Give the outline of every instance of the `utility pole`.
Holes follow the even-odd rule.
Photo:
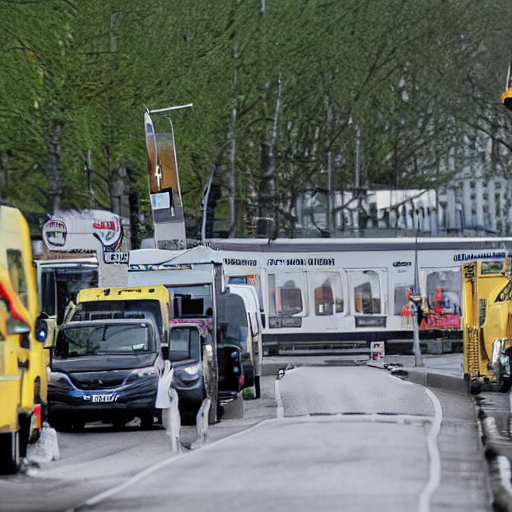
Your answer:
[[[357,213],[356,211],[357,227],[356,236],[359,237],[361,236],[361,228],[360,224],[361,216],[361,202],[360,179],[360,143],[361,135],[359,126],[356,123],[355,128],[355,168],[354,170],[355,174],[354,178],[355,192],[357,195]]]
[[[418,322],[419,318],[419,308],[421,308],[421,297],[419,289],[418,251],[418,232],[416,227],[415,248],[414,284],[414,288],[411,303],[411,312],[413,324],[413,348],[415,359],[415,367],[422,367],[423,363],[419,335],[419,326]]]

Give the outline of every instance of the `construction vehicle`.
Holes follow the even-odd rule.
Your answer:
[[[512,382],[510,367],[510,357],[512,353],[512,277],[509,259],[486,261],[473,261],[462,266],[463,296],[464,372],[472,393],[478,393],[484,386],[506,392],[510,389]]]
[[[31,242],[28,224],[19,209],[0,205],[0,473],[15,473],[20,469],[21,463],[26,454],[29,442],[37,440],[41,427],[41,421],[46,417],[47,405],[47,366],[50,353],[45,349],[44,338],[36,335],[36,318],[38,314],[38,300],[35,277],[32,265],[32,255]]]

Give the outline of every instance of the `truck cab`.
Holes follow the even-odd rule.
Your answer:
[[[172,323],[192,323],[206,326],[207,332],[205,336],[208,357],[209,373],[212,377],[211,384],[206,393],[211,402],[208,417],[209,424],[213,424],[219,419],[222,402],[237,397],[243,385],[243,374],[241,370],[241,345],[225,344],[220,338],[219,308],[220,298],[225,291],[222,262],[217,252],[203,246],[199,246],[192,249],[181,251],[171,251],[156,249],[143,249],[130,252],[128,276],[128,285],[135,286],[163,284],[172,294],[174,306]]]

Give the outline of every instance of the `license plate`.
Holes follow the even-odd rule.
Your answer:
[[[114,402],[118,399],[116,394],[103,394],[101,395],[93,395],[92,398],[92,402],[96,403],[103,402]]]

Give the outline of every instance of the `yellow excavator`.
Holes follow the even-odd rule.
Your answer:
[[[477,394],[484,384],[507,393],[512,383],[510,357],[512,353],[512,284],[510,258],[502,260],[475,261],[462,265],[463,302],[463,313],[462,318],[464,338],[464,371],[472,392]]]
[[[501,260],[473,261],[462,266],[463,304],[462,322],[464,341],[464,366],[465,378],[469,381],[471,393],[478,393],[484,384],[507,393],[512,385],[511,363],[512,353],[512,276],[511,259],[507,256]],[[509,65],[505,92],[501,96],[501,101],[507,109],[512,110],[512,96],[511,65]]]

